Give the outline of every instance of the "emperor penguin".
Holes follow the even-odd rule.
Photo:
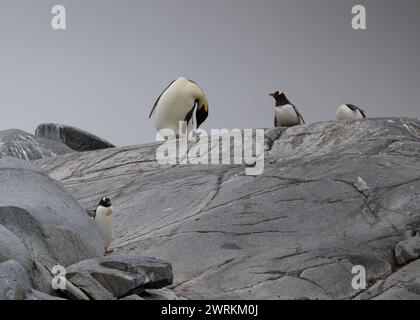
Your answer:
[[[277,91],[269,94],[275,99],[275,108],[274,127],[290,127],[302,124],[306,124],[303,118],[295,106],[291,103],[283,92]]]
[[[366,118],[366,113],[360,108],[354,105],[350,104],[342,104],[344,105],[340,105],[336,113],[336,116],[337,120],[354,120]]]
[[[104,197],[100,201],[97,207],[94,215],[94,219],[103,238],[105,247],[104,246],[105,255],[114,252],[109,249],[111,241],[113,240],[113,209],[112,204],[110,198]]]
[[[208,118],[209,107],[207,99],[201,87],[193,81],[180,77],[172,82],[161,94],[156,101],[150,113],[149,120],[154,113],[154,119],[155,127],[158,132],[162,130],[171,130],[169,133],[173,132],[177,137],[181,136],[185,136],[194,128],[194,111],[196,120],[196,129]],[[186,124],[181,128],[178,126],[180,121]]]

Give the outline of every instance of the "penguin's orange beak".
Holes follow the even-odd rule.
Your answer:
[[[277,92],[271,92],[273,93],[269,93],[269,97],[270,96],[274,97],[276,93]]]

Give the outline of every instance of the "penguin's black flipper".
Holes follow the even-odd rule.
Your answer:
[[[346,104],[348,107],[349,108],[353,111],[358,111],[362,114],[363,118],[366,118],[366,112],[360,108],[354,105],[350,104]]]
[[[305,122],[302,116],[294,105],[293,106],[293,107],[300,120],[302,121],[302,124],[305,124]]]
[[[160,95],[157,99],[150,113],[149,118],[150,119],[156,108],[162,96],[166,91],[170,86],[171,88],[171,85],[178,79],[176,79],[170,83],[167,87]]]
[[[89,217],[93,218],[94,219],[96,215],[96,210],[90,209],[85,209],[85,210]]]

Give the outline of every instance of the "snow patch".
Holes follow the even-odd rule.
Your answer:
[[[361,191],[365,191],[370,189],[367,183],[360,177],[358,177],[357,180],[356,185],[357,189]]]

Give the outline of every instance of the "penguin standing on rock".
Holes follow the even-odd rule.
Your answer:
[[[298,125],[305,124],[305,122],[303,118],[295,106],[289,101],[284,93],[277,91],[270,94],[275,100],[275,110],[274,127],[290,127]]]
[[[336,116],[337,120],[353,120],[362,119],[366,118],[366,113],[360,108],[354,105],[348,104],[344,104],[340,106],[339,105],[338,111],[337,109]]]
[[[94,215],[94,219],[103,238],[105,245],[104,249],[105,251],[105,255],[112,253],[113,251],[109,249],[111,241],[113,240],[113,209],[112,204],[110,198],[104,197],[100,201],[97,207]]]
[[[156,130],[158,131],[167,129],[179,136],[179,131],[182,135],[186,135],[193,129],[194,123],[194,114],[196,119],[196,129],[207,119],[209,108],[207,99],[202,89],[195,82],[182,77],[172,82],[163,92],[158,98],[153,107],[149,116],[150,119],[154,113],[154,119]],[[186,126],[179,128],[179,122],[186,122]]]

